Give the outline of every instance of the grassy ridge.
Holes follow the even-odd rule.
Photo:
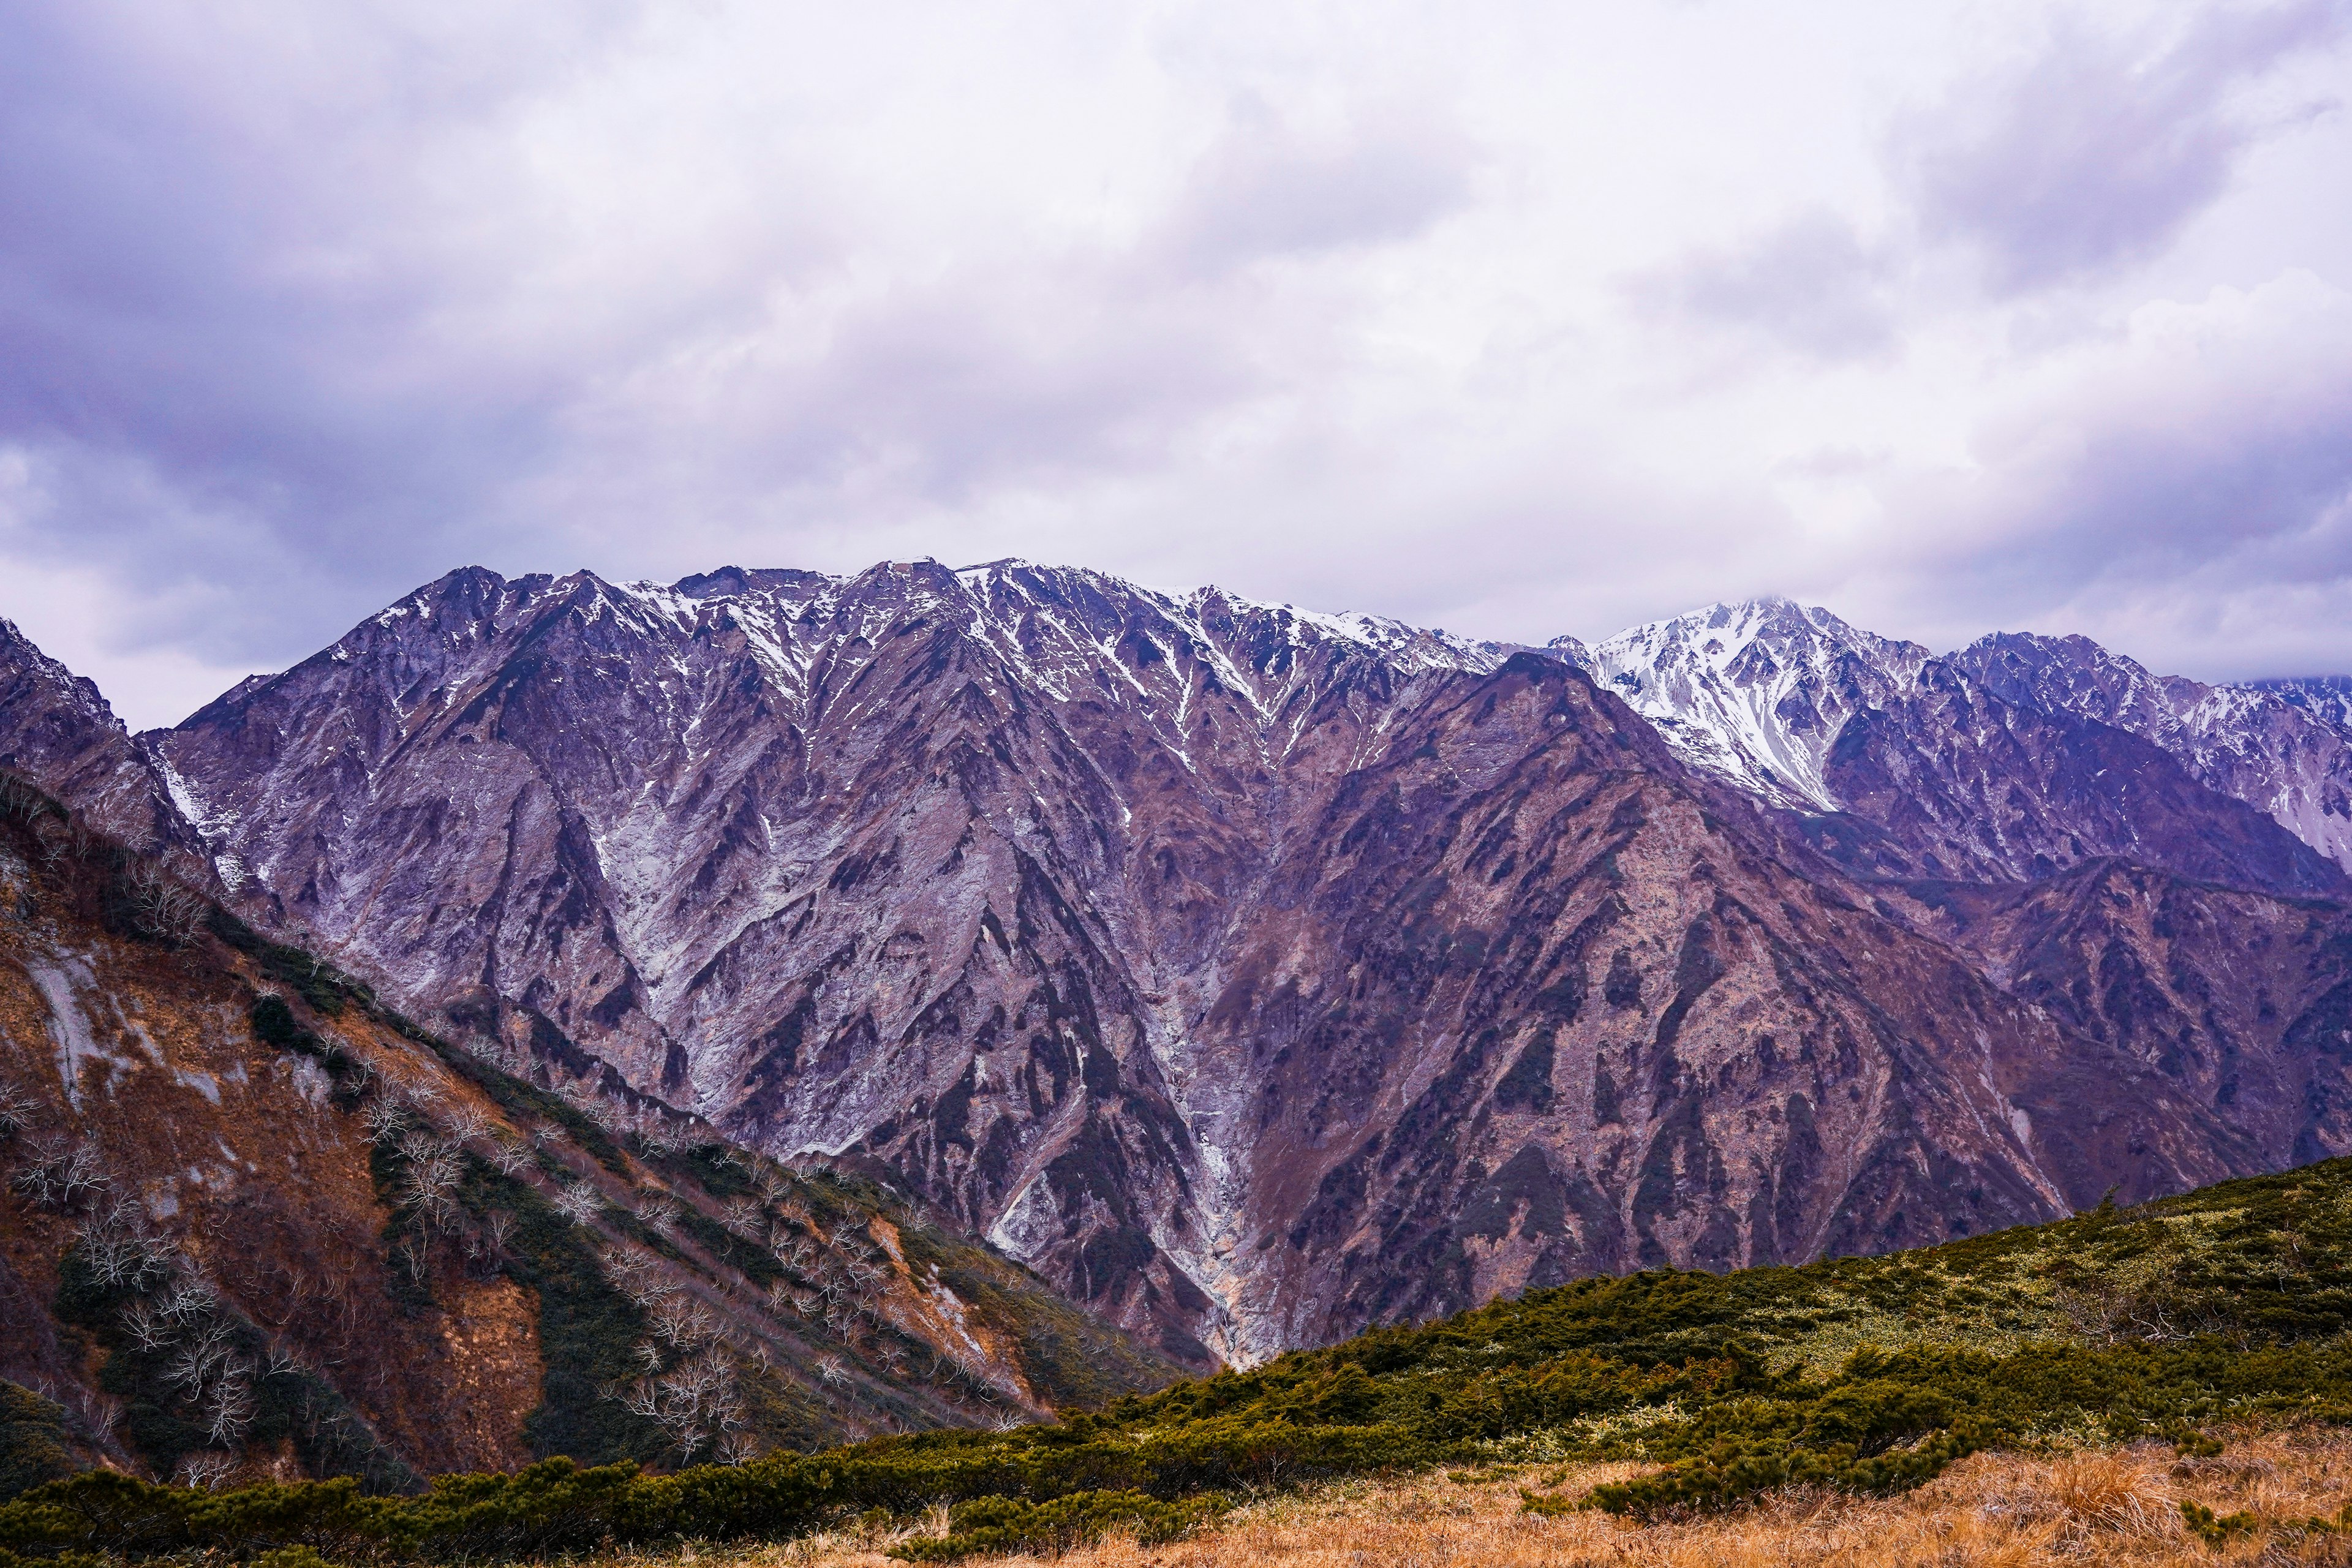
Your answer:
[[[614,1542],[789,1535],[851,1513],[954,1504],[950,1533],[907,1549],[925,1558],[1070,1538],[1118,1522],[1165,1534],[1234,1490],[1436,1464],[1503,1459],[1639,1459],[1663,1468],[1580,1497],[1529,1497],[1534,1509],[1595,1507],[1639,1516],[1678,1506],[1723,1507],[1794,1479],[1875,1493],[1915,1486],[1971,1450],[2165,1436],[2190,1453],[2211,1448],[2202,1427],[2222,1418],[2352,1422],[2352,1161],[2334,1161],[2279,1176],[2232,1182],[2174,1199],[1885,1258],[1711,1275],[1666,1271],[1573,1283],[1419,1328],[1391,1329],[1013,1432],[940,1431],[654,1478],[624,1465],[581,1472],[560,1460],[512,1477],[446,1478],[424,1499],[362,1498],[347,1483],[203,1495],[100,1476],[52,1484],[0,1510],[0,1547],[34,1554],[91,1550],[132,1555],[216,1546],[244,1554],[283,1544],[425,1560],[526,1555]]]

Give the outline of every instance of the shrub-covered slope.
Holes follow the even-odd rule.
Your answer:
[[[1170,1370],[1001,1258],[955,1239],[865,1181],[751,1157],[658,1101],[551,1082],[527,1057],[474,1055],[417,1027],[318,957],[263,939],[18,780],[0,774],[0,1350],[1,1479],[14,1491],[65,1460],[191,1479],[352,1476],[372,1489],[403,1489],[428,1473],[513,1468],[547,1456],[672,1465],[1092,1404],[1166,1380]]]
[[[1114,1402],[1104,1411],[1007,1431],[931,1432],[662,1477],[546,1465],[516,1476],[446,1478],[426,1498],[367,1500],[331,1487],[199,1493],[89,1477],[50,1487],[0,1512],[0,1548],[142,1552],[220,1545],[248,1552],[284,1543],[437,1560],[682,1537],[780,1536],[876,1508],[905,1517],[949,1502],[951,1533],[907,1548],[924,1556],[1071,1539],[1119,1523],[1149,1536],[1177,1531],[1233,1489],[1437,1463],[1590,1458],[1650,1461],[1657,1469],[1582,1496],[1529,1494],[1530,1509],[1721,1507],[1794,1479],[1864,1491],[1901,1490],[1971,1450],[2156,1436],[2206,1453],[2224,1423],[2352,1420],[2352,1161],[2336,1161],[2159,1202],[1888,1257],[1709,1275],[1667,1271],[1580,1281],[1417,1328],[1376,1331],[1342,1344]]]

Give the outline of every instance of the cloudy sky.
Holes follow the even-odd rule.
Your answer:
[[[1943,647],[1996,627],[2084,631],[2159,667],[2216,679],[2352,668],[2352,1],[2134,5],[1848,0],[1230,4],[788,4],[21,0],[0,10],[0,613],[103,686],[133,723],[170,722],[243,673],[289,664],[404,590],[458,563],[666,579],[727,563],[851,570],[884,558],[1024,556],[1514,638],[1596,634],[1717,598],[1784,592]]]

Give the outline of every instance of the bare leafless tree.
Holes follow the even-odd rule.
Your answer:
[[[70,1140],[60,1132],[48,1132],[27,1139],[26,1152],[10,1184],[29,1200],[44,1207],[69,1208],[84,1198],[95,1196],[111,1184],[112,1178],[99,1147],[92,1139]]]
[[[452,1109],[442,1123],[445,1134],[454,1144],[464,1145],[481,1138],[490,1128],[490,1120],[478,1106],[461,1102]]]
[[[458,1211],[455,1196],[463,1176],[463,1161],[454,1147],[437,1139],[411,1133],[403,1140],[403,1153],[406,1156],[400,1186],[402,1203],[437,1230],[452,1229]]]
[[[715,1347],[688,1357],[665,1371],[646,1374],[621,1394],[626,1408],[660,1426],[672,1445],[687,1461],[707,1449],[748,1453],[749,1424],[739,1369],[723,1350]]]
[[[122,874],[122,896],[132,927],[143,934],[174,946],[185,946],[200,933],[210,909],[209,901],[155,861],[142,856],[132,858]]]
[[[180,1485],[209,1491],[217,1489],[235,1471],[236,1464],[236,1457],[226,1453],[200,1451],[185,1457],[173,1478]]]
[[[84,1430],[102,1445],[112,1443],[123,1413],[121,1402],[97,1390],[85,1386],[76,1386],[74,1406]]]
[[[177,1338],[178,1326],[147,1300],[134,1300],[123,1312],[123,1325],[142,1352],[152,1352],[169,1347]]]
[[[509,1258],[516,1223],[514,1216],[505,1210],[493,1210],[485,1217],[480,1232],[485,1258],[501,1266]]]
[[[13,773],[0,773],[0,818],[21,822],[31,822],[37,818],[53,815],[56,808],[47,795],[28,780]]]
[[[362,1121],[372,1142],[395,1138],[410,1125],[411,1117],[407,1108],[393,1097],[377,1096],[369,1100],[362,1110]]]
[[[94,1199],[112,1185],[113,1176],[107,1165],[101,1150],[93,1139],[85,1137],[75,1143],[61,1173],[61,1195],[66,1205],[69,1206],[83,1199]]]
[[[39,1113],[39,1102],[12,1079],[0,1077],[0,1145],[8,1142],[33,1127]]]
[[[600,1264],[608,1279],[624,1291],[631,1290],[640,1284],[654,1265],[652,1254],[625,1242],[614,1242],[603,1247],[598,1253]]]
[[[216,1384],[205,1409],[210,1440],[223,1448],[232,1448],[240,1444],[257,1412],[257,1402],[250,1388],[250,1368],[240,1363],[233,1363],[226,1374]]]
[[[185,1390],[193,1397],[199,1397],[227,1373],[231,1361],[231,1332],[227,1324],[216,1317],[192,1327],[180,1342],[178,1350],[163,1368],[163,1376],[167,1384]]]
[[[52,872],[70,855],[77,856],[87,847],[87,835],[78,826],[52,815],[36,817],[32,825],[38,858],[44,869]]]
[[[708,1309],[701,1303],[679,1295],[657,1301],[649,1314],[649,1325],[659,1339],[679,1350],[690,1350],[705,1342],[711,1337],[715,1323]]]
[[[193,1326],[209,1317],[218,1307],[220,1299],[217,1288],[200,1274],[191,1273],[178,1281],[171,1292],[160,1301],[161,1310],[173,1321],[184,1326]]]
[[[180,1256],[175,1243],[152,1231],[142,1206],[135,1200],[116,1194],[88,1214],[77,1227],[76,1239],[81,1258],[100,1283],[110,1289],[129,1288],[142,1292],[165,1279]]]

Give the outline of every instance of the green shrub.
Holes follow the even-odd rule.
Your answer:
[[[125,1328],[126,1313],[150,1291],[165,1288],[162,1280],[104,1284],[89,1265],[79,1241],[61,1260],[56,1310],[59,1320],[89,1331],[107,1352],[99,1380],[101,1389],[123,1400],[122,1433],[129,1445],[161,1473],[170,1474],[187,1454],[210,1446],[204,1415],[191,1391],[174,1384],[169,1369],[175,1352],[171,1343],[143,1344]],[[398,1457],[377,1440],[371,1427],[333,1387],[308,1371],[289,1370],[252,1379],[253,1415],[244,1439],[254,1446],[289,1445],[310,1474],[353,1477],[375,1489],[408,1489],[420,1483]],[[267,1361],[268,1335],[224,1302],[207,1310],[226,1333],[228,1349],[250,1366]]]
[[[64,1408],[7,1380],[0,1380],[0,1502],[37,1486],[70,1475],[78,1468],[68,1445]]]
[[[948,1562],[976,1554],[1066,1551],[1118,1530],[1132,1531],[1140,1544],[1158,1544],[1187,1532],[1211,1511],[1205,1500],[1171,1504],[1133,1490],[1076,1492],[1042,1504],[1004,1497],[991,1497],[956,1506],[950,1513],[950,1534],[940,1538],[919,1538],[893,1548],[888,1555],[910,1561]]]
[[[2210,1546],[2220,1547],[2234,1535],[2252,1532],[2260,1522],[2252,1511],[2243,1510],[2218,1517],[2211,1508],[2184,1500],[2179,1505],[2185,1522],[2189,1531]]]

